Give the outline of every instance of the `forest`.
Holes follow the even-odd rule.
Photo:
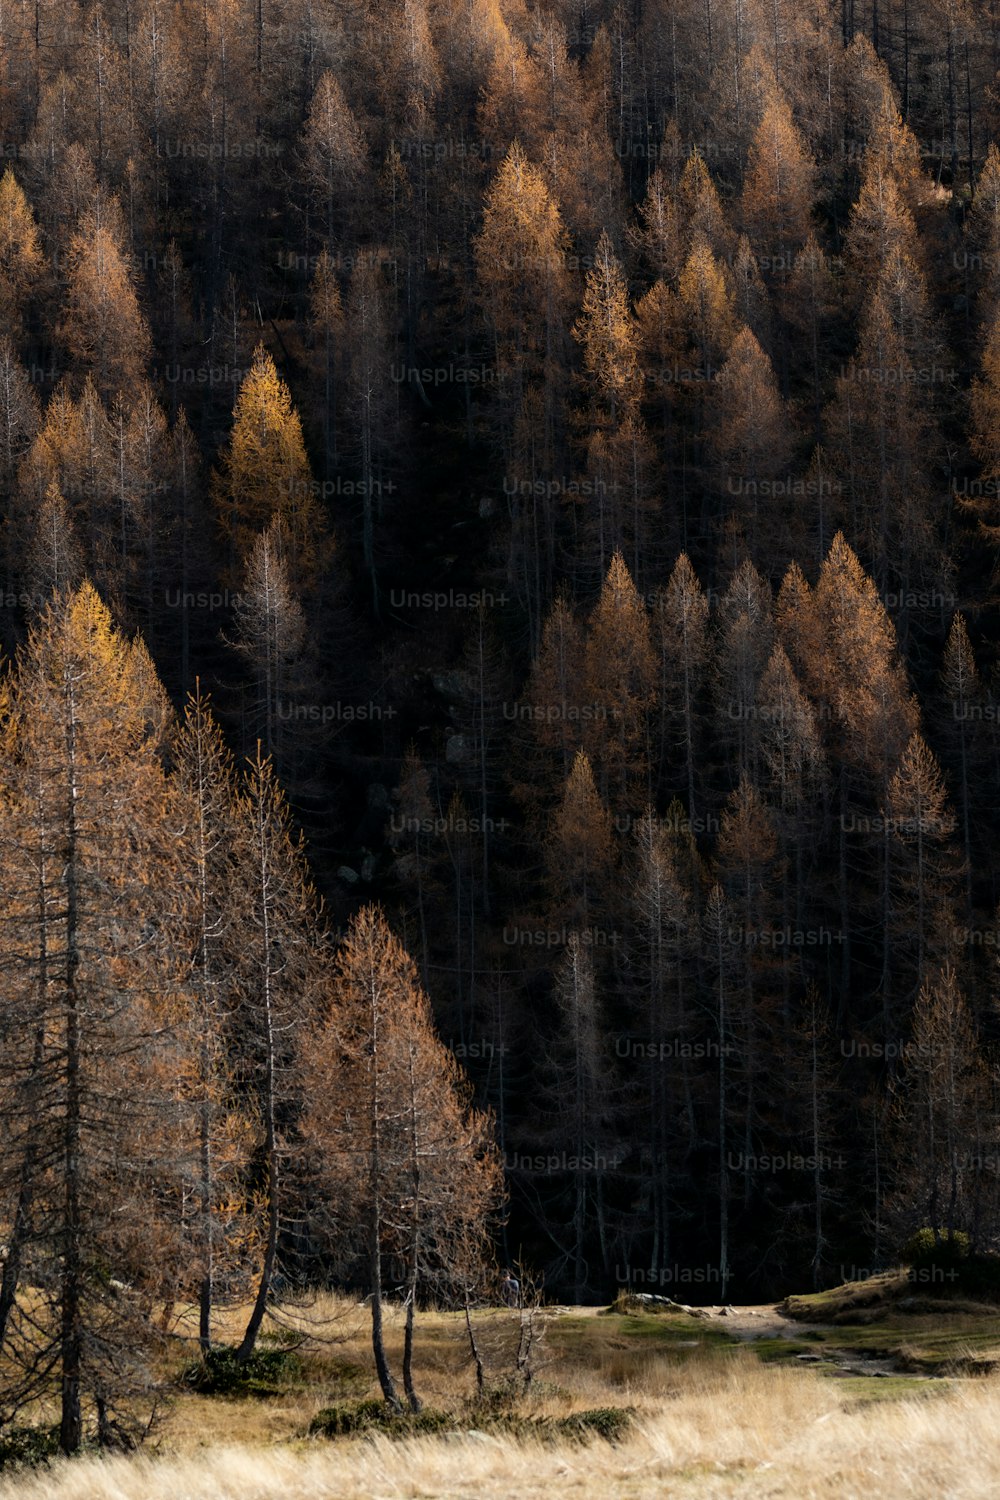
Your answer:
[[[76,1451],[92,1414],[103,1435],[142,1389],[163,1305],[194,1304],[206,1353],[220,1308],[250,1306],[235,1357],[247,1360],[278,1292],[334,1287],[407,1301],[402,1387],[381,1356],[382,1394],[413,1407],[413,1311],[431,1300],[464,1311],[491,1299],[511,1266],[542,1296],[585,1305],[631,1289],[715,1304],[825,1288],[889,1266],[920,1231],[1000,1252],[1000,595],[1000,5],[990,0],[12,0],[0,9],[0,1187],[0,1420],[61,1389],[61,1448]]]

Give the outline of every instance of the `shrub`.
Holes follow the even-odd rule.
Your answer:
[[[562,1436],[584,1438],[596,1435],[612,1443],[622,1439],[633,1425],[635,1411],[631,1408],[601,1407],[572,1414],[559,1420],[556,1425]]]
[[[935,1232],[932,1228],[926,1227],[917,1231],[903,1248],[903,1259],[914,1268],[948,1267],[967,1257],[969,1252],[969,1236],[960,1230],[949,1233],[947,1229],[940,1228]]]
[[[59,1453],[59,1427],[29,1427],[13,1427],[4,1432],[0,1432],[0,1470],[39,1466],[46,1464]]]
[[[184,1370],[182,1380],[203,1395],[252,1396],[271,1396],[302,1376],[301,1362],[296,1354],[284,1348],[258,1348],[243,1365],[236,1359],[236,1350],[228,1345],[210,1349]]]
[[[425,1408],[418,1412],[394,1413],[384,1400],[367,1399],[358,1402],[337,1404],[323,1409],[313,1418],[309,1429],[310,1435],[332,1438],[377,1432],[393,1437],[403,1437],[438,1432],[454,1426],[454,1419],[446,1413],[432,1408]]]

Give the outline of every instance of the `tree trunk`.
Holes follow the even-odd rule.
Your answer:
[[[80,1138],[82,1103],[81,1026],[77,978],[80,960],[78,927],[79,919],[77,880],[77,819],[76,711],[72,683],[68,682],[67,766],[69,775],[65,864],[66,874],[66,950],[65,997],[66,1101],[63,1134],[64,1212],[60,1342],[61,1396],[60,1449],[66,1455],[76,1454],[82,1443],[81,1379],[82,1351],[82,1283],[80,1174]]]

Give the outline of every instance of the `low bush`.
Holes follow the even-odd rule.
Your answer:
[[[248,1396],[270,1396],[279,1392],[302,1377],[302,1363],[296,1353],[284,1348],[258,1347],[245,1363],[238,1362],[234,1347],[219,1346],[209,1350],[185,1369],[182,1376],[183,1382],[203,1395]]]
[[[59,1454],[59,1427],[14,1427],[0,1432],[0,1471],[22,1467],[35,1467],[46,1464]]]
[[[454,1419],[446,1413],[432,1408],[425,1408],[418,1412],[394,1413],[385,1401],[378,1399],[368,1399],[355,1402],[337,1404],[323,1409],[313,1418],[309,1429],[310,1435],[334,1438],[376,1432],[393,1437],[404,1437],[438,1432],[454,1427]]]

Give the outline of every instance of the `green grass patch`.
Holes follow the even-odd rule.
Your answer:
[[[858,1376],[843,1377],[838,1380],[838,1388],[846,1398],[845,1410],[860,1410],[875,1403],[904,1400],[931,1399],[942,1395],[953,1389],[952,1383],[946,1380],[934,1381],[923,1380],[903,1375],[881,1378]]]

